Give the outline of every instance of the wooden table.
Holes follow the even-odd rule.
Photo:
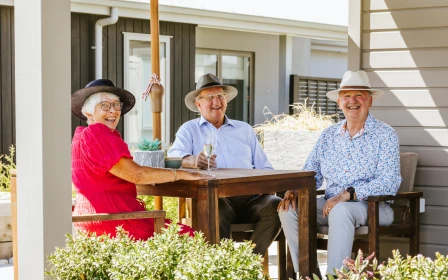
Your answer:
[[[203,232],[207,240],[213,244],[220,242],[219,233],[218,198],[264,193],[272,193],[295,189],[298,189],[299,244],[299,270],[301,275],[310,275],[317,272],[316,229],[316,185],[314,177],[315,173],[306,171],[257,170],[253,169],[215,169],[210,172],[217,177],[209,180],[187,181],[179,181],[155,185],[137,185],[137,194],[157,196],[185,197],[192,198],[192,224],[194,229]]]

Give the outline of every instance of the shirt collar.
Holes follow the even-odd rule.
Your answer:
[[[362,128],[353,138],[358,137],[366,133],[368,133],[372,130],[374,126],[375,120],[371,114],[369,112],[368,115],[363,127]],[[347,121],[345,118],[341,123],[337,130],[336,129],[335,134],[338,134],[342,136],[345,134],[346,130]]]
[[[224,123],[223,126],[231,125],[231,126],[235,127],[234,122],[234,121],[230,119],[225,115]],[[211,126],[212,124],[210,122],[201,115],[199,123],[199,126],[201,126],[205,123],[210,123]]]

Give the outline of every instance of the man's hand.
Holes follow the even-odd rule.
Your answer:
[[[294,210],[296,209],[297,197],[297,191],[295,190],[291,191],[289,191],[285,192],[285,194],[283,200],[279,203],[277,211],[279,212],[283,211],[287,211],[289,210],[289,206],[292,205],[292,209]]]
[[[332,208],[334,208],[335,205],[340,202],[344,202],[349,201],[350,197],[350,194],[345,190],[342,191],[342,192],[335,196],[327,200],[322,210],[324,218],[328,216]]]
[[[203,152],[202,152],[197,156],[190,156],[184,157],[182,163],[182,167],[186,168],[203,169],[205,169],[204,170],[208,168],[208,162],[207,158]],[[216,159],[217,155],[213,154],[210,158],[210,168],[215,168],[217,167],[216,163]]]
[[[202,151],[197,157],[196,168],[201,169],[207,169],[208,167],[208,160],[204,153]],[[217,155],[215,154],[213,154],[210,158],[210,168],[215,168],[217,167],[216,163],[216,159]]]

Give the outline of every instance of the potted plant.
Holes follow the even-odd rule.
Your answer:
[[[5,264],[12,261],[12,243],[11,220],[10,179],[10,170],[17,168],[14,162],[15,149],[13,145],[9,149],[9,155],[0,155],[0,265]]]
[[[153,167],[161,167],[161,168],[165,167],[164,156],[164,152],[160,150],[161,141],[157,139],[153,140],[148,140],[143,137],[137,146],[139,150],[134,150],[133,153],[134,161],[140,165],[144,166]]]
[[[263,123],[254,127],[255,132],[268,158],[275,169],[284,170],[301,170],[308,156],[318,139],[322,131],[326,128],[335,123],[336,115],[323,115],[317,112],[314,107],[307,107],[306,100],[304,104],[298,103],[294,103],[292,106],[294,114],[290,115],[284,114],[274,115],[265,107],[264,112],[264,116],[273,115]]]

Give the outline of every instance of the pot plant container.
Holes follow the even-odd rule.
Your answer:
[[[143,166],[154,167],[165,168],[165,161],[164,152],[160,150],[161,141],[157,139],[153,140],[153,141],[143,138],[138,145],[138,150],[133,151],[134,161],[138,164]]]
[[[338,118],[337,115],[323,115],[315,111],[315,106],[307,107],[306,103],[295,103],[292,105],[294,114],[290,115],[284,114],[274,115],[265,107],[264,112],[265,116],[271,115],[272,117],[260,125],[255,126],[254,129],[261,144],[266,154],[274,169],[283,170],[301,170],[320,135],[323,130],[335,123]]]

